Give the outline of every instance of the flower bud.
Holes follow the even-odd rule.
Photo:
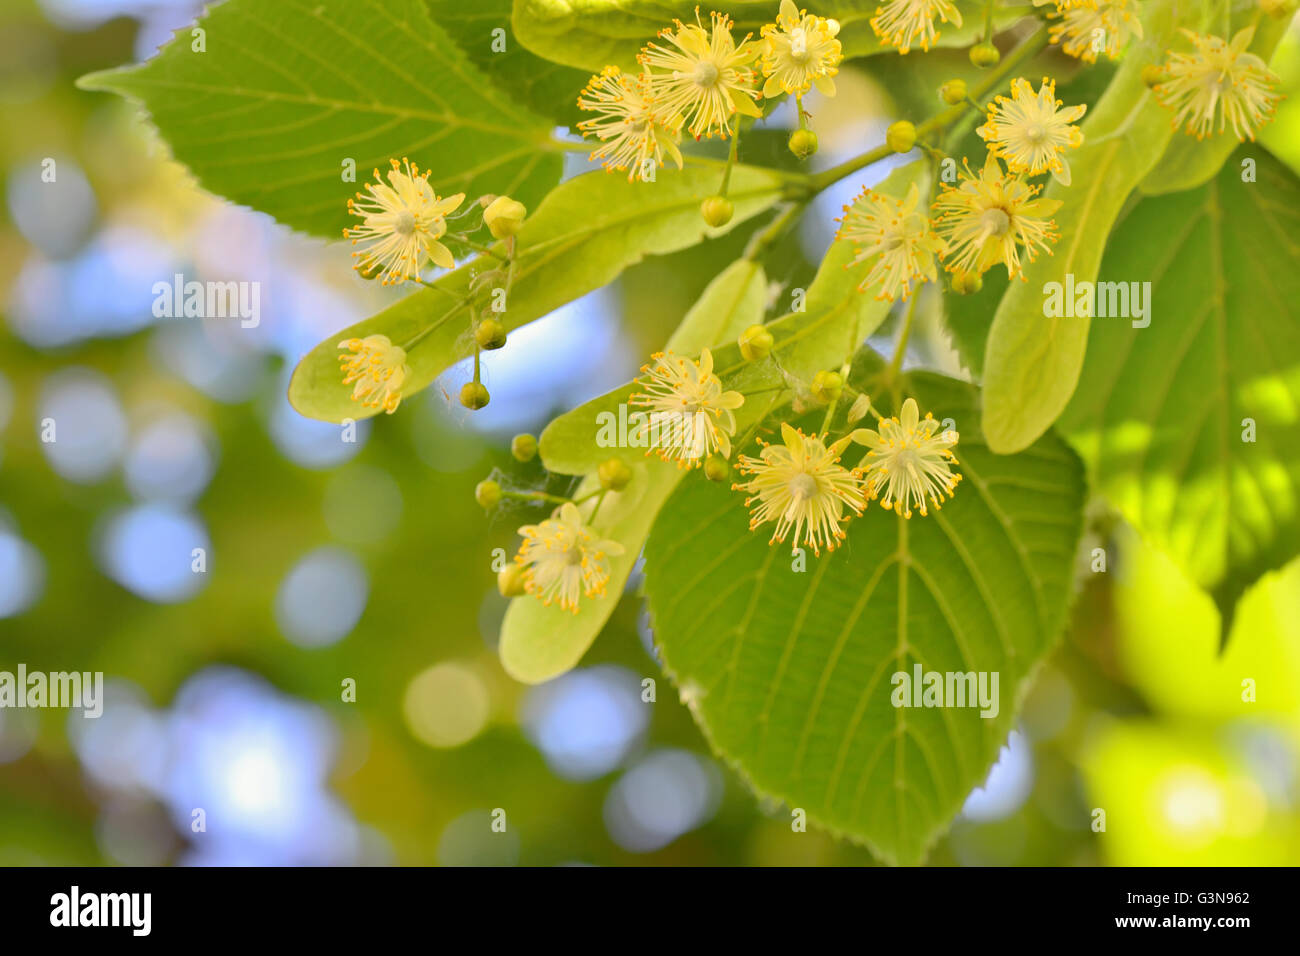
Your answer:
[[[942,101],[950,105],[956,105],[965,101],[968,95],[968,88],[966,82],[958,77],[947,81],[940,87],[939,94]]]
[[[980,68],[989,68],[1000,62],[1001,56],[996,47],[992,43],[987,42],[971,47],[969,57],[972,64]]]
[[[798,129],[788,139],[788,146],[791,152],[799,159],[806,159],[818,152],[818,137],[811,129]]]
[[[484,223],[495,238],[504,239],[515,235],[519,232],[527,213],[526,206],[507,196],[498,196],[486,207],[483,218]]]
[[[963,295],[977,294],[983,287],[982,277],[979,273],[960,271],[953,274],[951,281],[951,286],[954,291]]]
[[[911,122],[903,120],[896,122],[889,127],[886,133],[886,143],[890,149],[897,153],[906,153],[912,149],[916,141],[916,128]]]
[[[701,214],[707,224],[712,227],[720,227],[726,224],[731,220],[734,213],[734,204],[724,196],[713,196],[703,201],[701,205]]]
[[[475,329],[474,334],[475,340],[482,349],[493,350],[502,348],[506,343],[507,334],[503,324],[496,320],[488,318],[481,321]]]
[[[612,491],[622,491],[628,484],[632,477],[631,468],[620,458],[611,458],[602,463],[598,468],[597,475],[602,487]]]
[[[538,441],[532,434],[522,433],[513,437],[511,444],[511,452],[514,458],[522,463],[530,461],[538,454]]]
[[[774,337],[762,324],[755,324],[747,328],[738,338],[738,343],[742,356],[748,361],[757,361],[767,357],[770,353],[774,345]]]
[[[489,479],[480,482],[476,485],[475,492],[476,501],[485,509],[491,509],[499,503],[502,497],[502,492],[499,484],[495,481]]]
[[[526,593],[524,582],[524,571],[522,566],[512,561],[498,573],[497,583],[500,594],[504,597],[517,597]]]
[[[490,397],[487,389],[479,382],[468,382],[462,388],[459,395],[459,400],[464,407],[471,409],[481,409],[489,403]]]
[[[842,393],[843,387],[843,378],[838,372],[830,371],[819,371],[814,375],[810,389],[814,398],[823,403],[828,403],[838,400]]]
[[[726,459],[716,454],[709,457],[704,463],[703,472],[706,478],[711,481],[718,482],[726,480],[730,473],[730,467]]]

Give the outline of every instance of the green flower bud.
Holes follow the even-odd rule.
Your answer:
[[[602,463],[598,468],[597,475],[602,487],[612,491],[621,491],[626,488],[632,477],[631,468],[620,458],[611,458]]]
[[[476,501],[485,509],[491,509],[499,503],[502,497],[501,486],[494,480],[484,480],[477,484],[475,490]]]
[[[490,397],[487,389],[479,382],[470,382],[463,386],[459,395],[459,400],[464,407],[475,410],[483,408],[489,403]]]
[[[508,598],[520,596],[526,593],[524,582],[524,572],[522,566],[512,561],[498,573],[497,585],[501,595]]]
[[[798,158],[802,160],[814,155],[818,150],[818,136],[810,129],[798,129],[788,139],[788,146],[791,152]]]
[[[522,463],[530,461],[538,454],[538,441],[532,434],[522,433],[513,437],[511,444],[511,452],[514,458]]]
[[[703,467],[703,473],[708,480],[718,482],[726,480],[730,474],[730,467],[728,461],[715,453],[706,460]]]
[[[828,403],[838,400],[842,393],[843,387],[843,379],[840,373],[832,371],[819,371],[814,376],[810,389],[814,398],[823,403]]]
[[[770,353],[774,345],[774,338],[769,330],[760,324],[749,326],[738,338],[738,343],[742,356],[748,361],[757,361],[767,357]]]
[[[911,122],[903,120],[896,122],[889,127],[886,133],[886,143],[890,149],[897,153],[906,153],[914,147],[916,140],[916,128]]]
[[[712,227],[720,227],[730,222],[734,213],[734,204],[724,196],[713,196],[703,201],[701,205],[701,214],[707,224]]]
[[[1001,55],[993,43],[985,42],[972,47],[969,53],[969,57],[972,64],[980,68],[989,68],[1000,62]]]
[[[526,206],[507,196],[497,196],[485,209],[483,220],[493,236],[498,239],[503,239],[516,235],[522,226],[527,213]]]
[[[950,105],[956,105],[965,101],[968,95],[968,90],[966,82],[958,77],[947,81],[940,88],[939,93],[941,100]]]
[[[475,329],[474,334],[475,340],[482,349],[489,350],[501,349],[506,343],[507,334],[503,324],[494,319],[488,318],[482,320]]]

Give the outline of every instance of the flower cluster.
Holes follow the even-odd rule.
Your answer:
[[[1064,153],[1083,144],[1083,133],[1074,124],[1087,110],[1083,105],[1067,107],[1055,96],[1055,83],[1045,77],[1037,92],[1023,77],[1012,80],[1010,96],[997,96],[987,108],[987,121],[977,132],[989,145],[984,167],[975,174],[964,161],[956,183],[945,183],[932,203],[933,219],[921,210],[915,184],[901,201],[867,190],[845,208],[837,238],[852,242],[856,253],[850,264],[865,266],[859,289],[877,288],[879,299],[907,298],[914,285],[936,280],[936,261],[942,259],[946,269],[965,283],[999,264],[1005,267],[1010,278],[1023,277],[1023,262],[1033,260],[1059,238],[1052,217],[1062,201],[1037,198],[1042,186],[1029,183],[1027,178],[1049,173],[1064,186],[1070,183],[1070,169]],[[916,133],[909,123],[905,135],[896,149],[912,148]]]
[[[879,419],[879,431],[859,428],[828,445],[824,436],[808,435],[784,422],[781,426],[783,445],[769,445],[761,441],[760,457],[740,456],[736,468],[750,479],[732,487],[750,493],[744,504],[751,509],[751,531],[768,522],[775,523],[771,543],[784,542],[793,530],[792,548],[809,545],[817,556],[822,548],[833,550],[846,536],[844,526],[851,517],[862,515],[870,501],[879,500],[880,506],[910,520],[914,507],[924,517],[931,506],[937,510],[945,498],[952,498],[961,475],[950,470],[957,460],[953,452],[959,437],[954,429],[939,433],[939,423],[929,412],[921,419],[917,402],[910,397],[903,402],[899,416]],[[848,469],[839,462],[850,443],[865,445],[869,449],[856,468]]]
[[[489,253],[499,261],[512,266],[518,237],[528,213],[524,205],[508,196],[484,195],[466,212],[458,212],[465,201],[465,193],[440,198],[428,181],[430,173],[406,159],[391,159],[386,183],[376,168],[373,181],[347,203],[348,212],[363,221],[342,231],[357,248],[352,254],[356,270],[365,278],[377,278],[384,286],[419,280],[428,263],[449,271],[457,265],[447,241]],[[410,375],[406,351],[424,336],[398,346],[383,334],[340,340],[342,384],[353,386],[350,398],[365,407],[393,413],[401,402],[403,387]],[[488,403],[487,391],[478,379],[477,349],[497,349],[505,345],[506,329],[497,319],[483,318],[472,321],[476,349],[475,378],[461,390],[462,405],[479,409]],[[450,231],[449,220],[466,218],[476,208],[482,212],[478,224],[499,242],[504,254],[476,243],[465,230]],[[480,271],[470,285],[475,294],[494,279],[504,277],[507,295],[513,268]],[[475,312],[470,298],[461,303]]]
[[[842,55],[837,21],[807,14],[791,0],[782,0],[775,22],[764,26],[757,41],[749,33],[737,40],[731,17],[714,11],[705,22],[697,9],[694,23],[676,20],[638,53],[639,74],[628,74],[613,65],[594,75],[578,99],[578,108],[596,115],[577,124],[580,131],[601,143],[590,157],[610,170],[627,171],[629,181],[650,179],[649,170],[663,166],[665,156],[682,166],[679,144],[684,130],[696,139],[734,136],[739,117],[762,118],[762,101],[785,93],[799,97],[815,86],[824,95],[835,95],[834,81]]]

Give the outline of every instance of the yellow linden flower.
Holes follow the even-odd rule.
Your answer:
[[[988,121],[977,130],[979,136],[988,142],[990,152],[1006,161],[1009,170],[1034,176],[1050,170],[1061,184],[1069,186],[1071,179],[1069,166],[1063,155],[1066,147],[1076,148],[1082,144],[1085,135],[1073,124],[1085,114],[1086,104],[1061,109],[1064,101],[1056,100],[1054,82],[1045,78],[1038,92],[1022,77],[1011,82],[1011,97],[997,96],[988,109]]]
[[[1060,22],[1053,25],[1048,33],[1051,43],[1059,44],[1065,53],[1089,63],[1095,62],[1099,52],[1105,52],[1109,58],[1116,59],[1131,37],[1140,38],[1144,35],[1140,19],[1127,0],[1083,0],[1079,2],[1058,4]]]
[[[1006,266],[1010,279],[1022,273],[1021,249],[1031,263],[1040,249],[1050,252],[1050,245],[1059,238],[1054,221],[1048,219],[1062,204],[1060,200],[1036,199],[1040,187],[1028,185],[1018,175],[1005,173],[991,151],[980,174],[974,175],[965,163],[960,186],[945,185],[932,207],[940,213],[936,218],[936,232],[947,242],[947,271],[981,274],[998,263]]]
[[[1254,36],[1253,25],[1237,33],[1229,44],[1219,37],[1203,35],[1184,30],[1196,49],[1194,54],[1171,53],[1162,70],[1168,79],[1155,87],[1154,92],[1161,105],[1175,110],[1174,128],[1186,121],[1186,133],[1202,139],[1214,132],[1214,122],[1217,115],[1219,134],[1230,124],[1238,140],[1255,139],[1255,129],[1270,121],[1277,102],[1283,97],[1272,89],[1280,80],[1259,57],[1246,51]]]
[[[404,158],[401,164],[393,158],[386,185],[376,168],[374,175],[376,182],[365,184],[366,193],[357,193],[356,200],[348,199],[349,212],[363,219],[363,225],[344,229],[343,234],[354,244],[367,243],[353,254],[355,268],[366,276],[378,272],[382,285],[395,284],[418,276],[427,258],[442,268],[451,269],[456,265],[450,251],[438,241],[446,232],[446,216],[460,206],[466,196],[462,193],[441,200],[427,182],[428,170],[422,172]]]
[[[577,507],[566,501],[551,518],[534,525],[521,526],[518,531],[524,540],[514,560],[522,569],[524,591],[541,599],[545,606],[557,601],[561,608],[577,613],[580,596],[594,597],[604,595],[610,576],[609,556],[623,555],[624,547],[616,541],[597,539],[591,528],[585,524]]]
[[[916,400],[909,398],[903,402],[900,415],[879,421],[879,431],[858,428],[851,436],[853,440],[870,448],[859,467],[865,472],[867,492],[872,501],[883,492],[882,506],[908,519],[912,516],[914,503],[922,516],[928,515],[927,498],[938,510],[944,497],[951,498],[961,477],[949,468],[957,461],[951,450],[958,442],[958,432],[951,430],[936,435],[941,424],[929,413],[921,421]]]
[[[810,15],[797,7],[792,0],[782,0],[775,24],[765,25],[760,32],[766,44],[761,63],[762,72],[767,78],[763,88],[763,97],[773,97],[782,93],[802,96],[814,84],[823,95],[832,96],[836,93],[833,78],[837,73],[842,56],[841,44],[836,38],[840,29],[838,21]]]
[[[650,73],[651,92],[664,116],[683,116],[692,135],[697,139],[718,134],[725,138],[731,135],[731,117],[737,113],[760,118],[763,112],[756,104],[755,73],[747,66],[758,56],[759,50],[750,43],[748,34],[738,46],[731,33],[732,21],[725,14],[711,13],[711,32],[700,23],[698,7],[695,25],[675,20],[675,27],[659,33],[671,46],[649,43],[637,57]]]
[[[667,123],[656,114],[648,77],[625,74],[616,67],[608,66],[599,74],[592,77],[577,102],[580,109],[597,113],[595,117],[579,122],[576,127],[586,135],[592,135],[603,144],[589,156],[592,161],[603,160],[606,170],[628,170],[629,182],[645,172],[650,162],[656,167],[663,166],[666,152],[680,169],[684,161],[677,144],[680,140],[680,118],[676,117]]]
[[[723,391],[721,381],[713,372],[713,361],[710,350],[704,348],[698,363],[669,352],[653,354],[654,363],[642,367],[643,377],[637,381],[645,391],[634,393],[629,397],[629,406],[649,408],[649,420],[641,426],[640,433],[650,441],[650,452],[656,452],[663,461],[675,461],[679,467],[697,467],[716,452],[727,458],[731,452],[730,436],[737,430],[733,411],[744,403],[744,396],[734,391]]]
[[[807,543],[818,556],[821,546],[831,551],[846,536],[841,526],[850,519],[846,509],[859,516],[866,506],[866,497],[856,474],[838,464],[841,453],[850,441],[848,436],[827,447],[818,436],[806,436],[786,423],[782,423],[783,446],[764,444],[759,459],[741,455],[736,468],[743,474],[754,476],[747,482],[733,485],[734,489],[752,493],[745,503],[747,507],[756,502],[751,512],[750,529],[755,529],[768,521],[776,521],[776,526],[769,544],[783,541],[793,528],[792,550]]]
[[[400,403],[402,386],[410,370],[406,364],[406,352],[400,347],[393,345],[388,337],[376,333],[365,338],[353,338],[339,342],[338,347],[352,353],[340,355],[341,369],[344,373],[343,385],[355,384],[351,398],[370,408],[382,408],[389,414],[393,413]]]
[[[940,34],[936,31],[934,21],[936,16],[944,23],[950,22],[959,28],[962,24],[962,15],[951,0],[889,0],[884,6],[878,8],[870,24],[882,43],[897,47],[901,55],[909,52],[912,42],[919,37],[921,49],[928,51]]]
[[[935,256],[944,252],[944,244],[935,234],[928,219],[918,211],[919,191],[915,182],[903,201],[865,189],[850,207],[846,205],[837,238],[852,242],[857,248],[852,265],[871,262],[871,268],[858,287],[861,292],[873,286],[881,286],[877,299],[893,301],[900,293],[906,300],[914,280],[918,285],[937,278]]]

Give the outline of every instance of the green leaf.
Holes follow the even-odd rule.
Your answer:
[[[1172,15],[1177,0],[1153,0],[1144,10],[1145,40],[1134,41],[1104,97],[1090,111],[1082,125],[1086,143],[1070,155],[1073,184],[1066,188],[1053,181],[1044,194],[1064,203],[1055,217],[1062,237],[1051,254],[1025,266],[1022,281],[1013,282],[997,308],[986,346],[983,427],[991,448],[1002,454],[1026,448],[1055,421],[1073,394],[1084,359],[1088,329],[1088,320],[1055,318],[1044,316],[1044,288],[1048,282],[1063,282],[1068,274],[1077,282],[1095,280],[1106,240],[1126,199],[1163,152],[1172,135],[1168,115],[1141,79],[1143,65],[1161,57],[1177,27],[1188,24]]]
[[[943,510],[908,521],[875,505],[848,525],[845,544],[796,571],[789,544],[768,546],[769,526],[750,532],[742,494],[702,481],[686,480],[664,507],[646,548],[646,591],[661,658],[714,749],[760,793],[804,809],[815,823],[864,844],[889,862],[918,863],[987,772],[1007,737],[1030,675],[1055,642],[1063,625],[1085,494],[1081,465],[1054,432],[1013,457],[992,454],[978,431],[978,392],[969,385],[926,373],[905,376],[904,390],[939,418],[952,417],[962,436],[956,451],[964,479]],[[905,709],[891,706],[891,674],[911,671],[919,663],[926,671],[999,673],[999,712],[988,719],[969,708]]]
[[[720,169],[711,164],[689,167],[684,171],[661,171],[655,183],[630,183],[623,177],[595,171],[568,181],[556,188],[527,220],[517,239],[519,251],[514,283],[506,311],[497,316],[509,330],[546,315],[562,305],[609,283],[624,269],[650,254],[663,254],[694,245],[706,237],[720,235],[772,205],[781,195],[782,181],[776,174],[747,166],[734,167],[729,193],[736,207],[732,221],[720,229],[707,228],[698,212],[701,201],[718,190]],[[438,279],[435,289],[422,289],[382,312],[324,340],[302,359],[290,384],[289,399],[300,414],[332,422],[374,414],[353,401],[338,372],[338,341],[380,333],[403,346],[419,337],[418,345],[408,350],[409,377],[402,393],[407,397],[428,386],[441,373],[473,351],[468,314],[462,306],[473,273],[485,269],[482,256]]]
[[[1097,487],[1148,539],[1171,555],[1199,585],[1211,591],[1227,621],[1236,600],[1262,573],[1286,564],[1300,549],[1300,275],[1294,266],[1300,251],[1300,178],[1259,146],[1243,146],[1212,182],[1193,191],[1144,199],[1112,237],[1101,275],[1111,282],[1151,281],[1149,326],[1136,328],[1125,318],[1094,318],[1079,388],[1060,422],[1090,466]],[[1247,156],[1257,160],[1257,182],[1242,183],[1238,163]],[[1247,418],[1254,423],[1255,441],[1243,441]]]
[[[582,115],[576,106],[577,97],[590,78],[590,73],[546,60],[530,52],[513,36],[511,22],[512,0],[474,0],[473,4],[460,0],[426,0],[433,22],[443,28],[468,56],[471,61],[501,89],[506,90],[539,115],[549,117],[566,126],[573,126]],[[505,29],[504,50],[496,49],[500,44],[492,32],[497,29]]]
[[[1229,130],[1200,141],[1180,130],[1180,135],[1175,135],[1162,158],[1139,184],[1140,191],[1148,195],[1158,195],[1195,188],[1212,179],[1238,145],[1238,141]],[[1256,33],[1248,49],[1267,63],[1287,30],[1290,18],[1259,17],[1257,7],[1243,7],[1234,18],[1233,31],[1238,30],[1252,23],[1257,24]],[[1188,41],[1180,40],[1180,48],[1190,48]]]
[[[514,0],[514,23],[517,35],[526,46],[546,59],[595,72],[609,64],[634,69],[638,51],[677,19],[694,22],[696,0]],[[846,57],[896,52],[895,48],[882,45],[868,23],[880,7],[880,0],[819,0],[809,12],[837,20],[842,27],[838,36]],[[704,21],[712,9],[732,16],[737,40],[749,32],[758,37],[762,26],[775,20],[780,0],[719,0],[700,9]],[[941,24],[937,47],[965,47],[977,41],[983,30],[983,4],[972,0],[956,0],[963,17],[963,27]],[[995,16],[999,25],[1009,24],[1027,12],[1027,8],[1000,12]]]
[[[188,166],[207,190],[273,215],[278,221],[308,233],[335,238],[349,222],[346,204],[358,186],[343,179],[346,161],[353,160],[359,181],[403,155],[433,172],[430,179],[439,195],[508,193],[531,207],[558,181],[562,164],[550,138],[551,124],[520,105],[516,97],[495,87],[430,20],[423,0],[228,0],[210,8],[197,24],[205,31],[203,52],[194,52],[190,29],[181,30],[162,51],[145,65],[92,74],[78,81],[83,88],[112,91],[141,101],[178,160]]]

